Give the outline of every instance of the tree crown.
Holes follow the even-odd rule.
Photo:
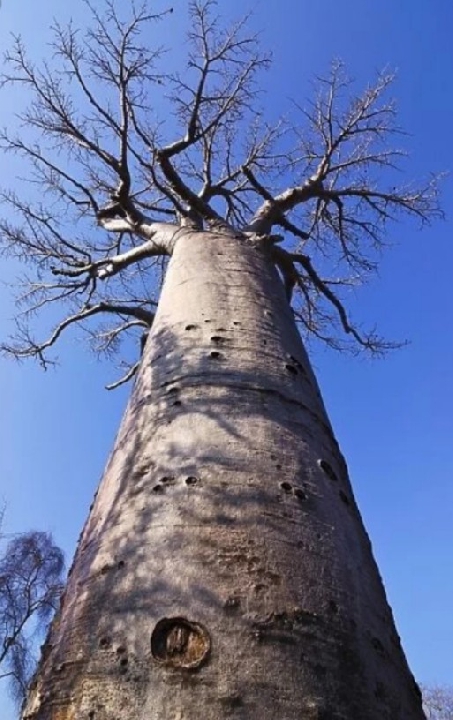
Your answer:
[[[48,354],[67,327],[81,323],[97,352],[112,356],[127,335],[146,332],[152,324],[157,300],[149,274],[162,271],[178,232],[219,228],[255,236],[267,244],[300,325],[335,348],[352,347],[378,353],[392,346],[373,332],[362,331],[350,318],[344,302],[345,293],[375,270],[379,253],[386,241],[388,224],[404,215],[426,222],[441,215],[436,176],[421,184],[395,184],[395,173],[404,154],[396,144],[399,133],[394,100],[388,97],[394,74],[384,70],[361,94],[356,94],[341,62],[334,62],[327,77],[317,77],[315,98],[308,104],[294,103],[295,121],[270,122],[261,107],[259,77],[269,64],[269,57],[261,52],[259,38],[249,33],[245,19],[224,29],[214,0],[191,1],[186,67],[180,72],[167,72],[164,48],[148,46],[151,25],[170,20],[172,10],[152,14],[146,2],[121,10],[115,0],[105,0],[101,9],[85,0],[91,19],[83,33],[70,24],[53,26],[52,61],[35,66],[18,36],[7,54],[2,84],[25,87],[31,102],[19,116],[20,132],[1,131],[0,142],[5,151],[20,154],[29,165],[31,181],[39,185],[41,200],[31,201],[5,189],[1,199],[22,221],[0,220],[1,243],[5,252],[32,267],[22,279],[15,336],[2,349],[17,358],[36,357],[45,368],[52,360]],[[29,325],[34,315],[50,305],[68,308],[46,340],[36,340]],[[163,115],[171,111],[175,122],[164,122],[154,111],[158,95],[163,95]],[[124,379],[130,379],[139,365],[126,363]]]

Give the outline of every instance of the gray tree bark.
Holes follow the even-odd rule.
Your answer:
[[[237,234],[182,230],[176,240],[155,320],[120,432],[76,552],[60,614],[52,627],[23,717],[35,720],[224,720],[423,720],[420,693],[406,663],[375,561],[352,492],[346,469],[279,278],[264,244]]]

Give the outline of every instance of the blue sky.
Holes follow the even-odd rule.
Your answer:
[[[410,345],[380,361],[351,358],[315,348],[312,357],[330,416],[350,469],[353,485],[376,555],[411,668],[420,682],[453,683],[451,648],[453,641],[453,450],[452,391],[453,343],[450,318],[453,308],[451,217],[452,179],[446,177],[442,199],[448,220],[420,231],[412,225],[401,224],[390,228],[389,240],[395,243],[383,258],[379,277],[352,299],[355,313],[391,338],[410,339]],[[313,74],[324,72],[332,58],[341,58],[362,85],[379,69],[386,65],[399,69],[395,89],[401,123],[410,135],[405,141],[413,151],[407,170],[409,178],[452,168],[453,52],[453,5],[450,0],[383,0],[377,1],[339,0],[257,0],[247,3],[231,0],[222,4],[234,15],[246,7],[254,9],[253,25],[262,30],[262,41],[274,54],[273,70],[265,77],[265,101],[275,113],[288,96],[304,100]],[[10,532],[36,528],[52,531],[67,554],[68,564],[114,437],[127,397],[127,389],[108,394],[102,387],[115,377],[111,368],[97,362],[72,335],[60,347],[61,367],[45,374],[34,364],[17,365],[2,359],[0,369],[3,427],[0,460],[0,495],[7,503],[6,530]],[[84,20],[81,0],[26,2],[4,0],[0,9],[0,47],[7,47],[9,33],[20,33],[37,58],[45,56],[47,31],[51,18]],[[3,92],[0,98],[0,125],[13,122],[13,113],[22,98]],[[6,289],[0,285],[0,333],[4,338],[14,311]],[[171,21],[178,40],[186,19],[185,2],[177,2]],[[1,185],[20,173],[21,168],[2,157]],[[0,685],[0,720],[14,718],[4,690]],[[160,40],[171,48],[173,34],[162,24]],[[12,280],[14,267],[3,265],[2,280]],[[179,41],[174,52],[183,53]]]

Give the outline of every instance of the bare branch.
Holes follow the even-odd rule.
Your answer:
[[[113,390],[128,382],[135,376],[140,365],[140,362],[136,362],[127,372],[127,373],[118,380],[113,383],[109,384],[105,386],[107,390]]]
[[[84,0],[90,18],[84,31],[54,24],[51,60],[35,65],[19,37],[14,40],[0,85],[24,88],[31,102],[18,114],[20,132],[0,131],[0,147],[29,164],[25,197],[6,190],[0,196],[5,212],[0,222],[0,241],[4,254],[27,264],[27,273],[18,284],[18,317],[16,339],[2,348],[17,357],[36,357],[45,365],[51,362],[43,356],[68,326],[105,314],[115,320],[108,329],[96,324],[88,333],[94,347],[120,348],[118,339],[134,335],[146,312],[152,312],[167,258],[182,234],[214,225],[258,236],[266,243],[276,227],[285,231],[285,250],[276,247],[272,257],[285,283],[288,297],[306,328],[332,345],[338,344],[330,325],[371,351],[385,345],[372,333],[362,333],[351,323],[340,295],[343,284],[363,282],[376,267],[380,251],[387,242],[389,224],[405,216],[424,223],[441,216],[438,197],[438,176],[420,184],[402,184],[396,174],[405,155],[394,101],[388,96],[394,75],[386,70],[358,94],[340,62],[333,63],[329,76],[316,78],[315,99],[307,104],[293,103],[290,117],[271,122],[260,105],[259,73],[267,68],[270,58],[260,50],[260,37],[247,30],[247,17],[225,28],[220,18],[221,4],[212,0],[191,0],[186,66],[170,75],[161,46],[150,47],[151,28],[172,11],[152,14],[145,3],[121,5],[115,0],[102,0],[102,6]],[[44,343],[36,342],[27,324],[52,304],[65,305],[67,314]],[[162,89],[162,120],[156,119],[156,92]],[[156,222],[157,216],[171,221]]]
[[[37,357],[45,370],[51,362],[45,356],[45,351],[54,345],[66,329],[72,325],[79,323],[101,313],[112,313],[122,317],[127,316],[135,318],[143,323],[145,326],[150,327],[154,318],[154,314],[140,307],[132,307],[124,305],[117,305],[101,302],[94,306],[86,306],[78,312],[66,318],[58,324],[48,339],[40,343],[33,340],[25,328],[22,330],[25,342],[21,345],[12,345],[2,344],[0,348],[4,353],[12,355],[17,359],[22,359],[28,357]]]
[[[317,293],[329,302],[335,310],[343,330],[347,335],[351,335],[360,346],[376,354],[400,346],[405,343],[395,343],[384,341],[373,332],[364,335],[350,322],[344,305],[331,288],[332,282],[322,279],[314,267],[310,258],[306,255],[299,253],[289,253],[281,247],[273,246],[272,253],[276,263],[280,269],[284,279],[288,300],[291,301],[292,291],[295,285],[301,287],[305,300],[309,307],[311,330],[316,331],[313,321],[313,302],[310,296],[309,289],[311,285]],[[306,273],[304,278],[296,268],[296,264],[300,264]],[[334,284],[339,284],[337,280]]]

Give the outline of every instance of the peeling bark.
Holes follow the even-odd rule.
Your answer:
[[[228,718],[256,720],[422,720],[421,697],[405,659],[342,458],[281,283],[265,245],[242,235],[186,231],[176,240],[159,306],[125,416],[96,498],[79,543],[60,614],[54,622],[23,718],[34,720],[129,720],[222,720]]]

